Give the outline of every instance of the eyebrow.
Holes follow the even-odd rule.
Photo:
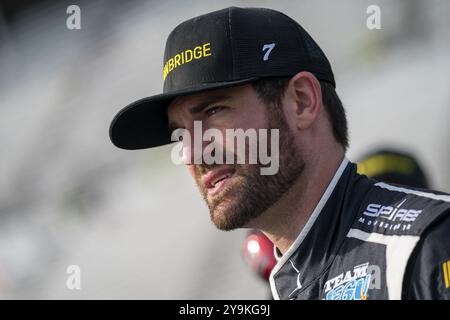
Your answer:
[[[189,113],[192,115],[202,112],[203,110],[212,104],[229,99],[230,97],[231,96],[221,95],[218,95],[214,96],[208,97],[208,99],[204,101],[189,109]],[[168,125],[171,132],[178,128],[181,128],[175,122],[171,121],[170,120]]]
[[[212,104],[231,98],[229,97],[231,96],[219,95],[215,96],[214,96],[207,98],[209,99],[205,101],[198,104],[194,107],[193,107],[189,110],[190,114],[194,114],[199,113]]]

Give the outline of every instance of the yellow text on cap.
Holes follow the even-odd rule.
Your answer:
[[[211,50],[210,43],[206,43],[202,45],[197,46],[192,49],[188,49],[181,52],[170,58],[165,62],[163,70],[163,75],[164,81],[168,74],[177,67],[190,62],[196,60],[212,55]]]

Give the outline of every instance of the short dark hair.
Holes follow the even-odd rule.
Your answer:
[[[336,139],[346,150],[349,144],[347,120],[345,110],[341,101],[335,90],[334,86],[328,82],[320,81],[323,103],[332,127],[333,134]],[[289,82],[290,78],[282,77],[273,77],[269,78],[263,78],[251,83],[258,96],[266,105],[272,105],[276,107],[280,107],[282,103],[282,99],[286,88]]]

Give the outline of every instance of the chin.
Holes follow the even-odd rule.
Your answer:
[[[224,201],[218,205],[210,212],[211,220],[217,229],[224,231],[229,231],[237,229],[242,228],[245,223],[244,218],[241,214],[236,211],[232,204],[228,201]]]
[[[229,211],[231,210],[230,209],[225,207],[221,204],[220,204],[210,212],[210,217],[212,222],[216,227],[218,229],[224,231],[229,231],[238,228],[238,227],[230,221],[235,220],[230,216],[233,213]]]
[[[247,211],[238,204],[233,204],[228,202],[226,204],[222,203],[219,205],[212,211],[210,213],[211,220],[217,229],[224,231],[229,231],[237,229],[246,228],[251,228],[255,219],[250,212]]]

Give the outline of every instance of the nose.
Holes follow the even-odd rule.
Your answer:
[[[195,163],[194,154],[192,146],[192,141],[188,142],[186,138],[185,140],[183,137],[182,146],[182,154],[181,163],[185,165],[191,165]]]
[[[182,138],[182,154],[181,163],[187,165],[202,164],[203,145],[202,138],[196,137],[188,130],[184,130]]]

